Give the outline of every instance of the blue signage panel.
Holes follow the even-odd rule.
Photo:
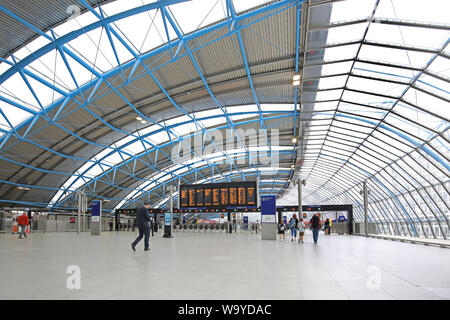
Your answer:
[[[275,223],[276,221],[276,217],[275,219],[276,213],[276,197],[274,196],[261,196],[261,207],[262,223]]]
[[[248,224],[248,216],[244,216],[243,218],[243,222],[244,224]]]
[[[170,226],[171,224],[171,220],[170,213],[165,213],[165,221],[164,219],[165,223],[165,226]]]
[[[101,201],[99,200],[93,200],[92,203],[92,213],[91,211],[92,216],[100,216],[101,205]]]

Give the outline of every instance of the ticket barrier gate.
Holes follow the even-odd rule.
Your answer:
[[[331,233],[337,233],[338,235],[349,234],[349,227],[347,222],[339,222],[337,223],[333,223],[331,227]]]

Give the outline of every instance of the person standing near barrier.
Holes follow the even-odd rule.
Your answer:
[[[154,234],[155,222],[153,217],[151,217],[150,224],[152,236],[154,236]]]
[[[300,220],[298,224],[299,236],[298,243],[303,243],[303,239],[305,230],[305,223],[304,223],[302,218],[300,218]]]
[[[326,220],[324,224],[324,230],[326,235],[329,235],[330,233],[330,223],[329,219],[326,219]]]
[[[318,238],[321,225],[319,216],[317,215],[313,215],[310,221],[311,229],[312,230],[314,243],[317,244],[318,242]]]
[[[23,213],[21,216],[17,217],[17,221],[20,228],[21,228],[19,236],[19,239],[23,238],[22,237],[23,235],[26,239],[27,235],[26,234],[26,229],[29,224],[29,219],[26,213]]]
[[[150,251],[149,245],[150,229],[150,224],[151,218],[148,210],[150,206],[148,202],[145,202],[144,205],[138,207],[136,215],[136,224],[139,230],[139,234],[135,241],[131,243],[132,250],[135,251],[136,246],[144,236],[144,251]]]

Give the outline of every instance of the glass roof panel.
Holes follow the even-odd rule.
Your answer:
[[[421,138],[421,139],[426,140],[430,139],[434,134],[434,133],[422,127],[404,119],[397,116],[391,113],[386,117],[385,122],[386,124],[397,127],[398,128],[403,130],[403,131]]]
[[[381,94],[390,96],[399,97],[406,88],[406,85],[403,85],[395,83],[391,83],[386,81],[382,81],[367,79],[356,77],[350,76],[347,85],[348,89],[354,89],[362,91],[367,91],[373,93]]]
[[[5,115],[7,119],[8,120],[5,119],[1,113],[0,114],[0,128],[5,130],[9,132],[9,131],[14,129],[9,126],[11,125],[14,127],[18,125],[31,116],[32,116],[32,114],[28,112],[18,108],[14,107],[11,105],[7,103],[2,101],[0,104],[0,108],[1,110]]]
[[[431,71],[448,79],[450,79],[450,59],[445,58],[440,56],[437,56],[433,61],[427,69]]]
[[[367,41],[384,42],[416,47],[437,48],[441,47],[448,36],[448,31],[444,30],[414,27],[399,26],[375,23],[371,23],[366,39]]]
[[[303,74],[304,78],[309,78],[318,77],[322,75],[331,75],[338,74],[349,73],[352,65],[352,61],[348,61],[350,62],[344,62],[327,64],[323,65],[313,66],[306,66],[303,71]]]
[[[329,21],[329,23],[334,23],[344,21],[354,20],[364,18],[368,18],[371,14],[374,7],[375,1],[373,0],[351,0],[347,1],[340,1],[333,3],[329,4],[329,3],[317,6],[312,7],[310,11],[310,16],[320,16],[323,11],[328,9],[328,8],[332,7],[331,15]],[[327,21],[322,21],[318,19],[309,19],[310,27],[315,27],[328,25]]]
[[[332,100],[336,100],[340,98],[343,90],[328,90],[330,91],[317,92],[316,95],[316,99],[317,101]]]
[[[393,110],[395,112],[401,115],[418,123],[422,126],[432,129],[438,130],[439,131],[448,126],[448,121],[445,121],[430,114],[422,111],[408,104],[402,103],[398,103]]]
[[[425,110],[433,113],[440,116],[448,119],[449,117],[450,104],[443,100],[430,95],[420,91],[413,88],[410,88],[406,93],[404,97],[405,101],[415,106],[417,106]]]
[[[394,147],[403,151],[404,152],[410,152],[415,144],[411,142],[410,138],[406,135],[404,135],[398,134],[398,131],[392,132],[389,127],[378,127],[377,130],[385,134],[385,135],[381,136],[382,140]]]
[[[374,95],[372,95],[368,92],[364,93],[360,92],[355,92],[347,90],[345,90],[343,96],[343,100],[355,103],[359,103],[361,104],[379,107],[383,108],[388,109],[393,101],[394,100],[388,100],[388,98],[386,97],[382,97]]]
[[[239,13],[246,10],[250,9],[250,8],[264,4],[268,2],[270,2],[270,0],[248,0],[244,1],[238,0],[233,0],[233,4],[236,12]]]
[[[405,65],[409,66],[418,67],[424,67],[432,57],[431,53],[418,52],[409,50],[391,48],[369,45],[364,44],[362,47],[358,57],[361,59],[376,61],[381,61],[393,64]]]
[[[377,138],[379,139],[374,139],[370,137],[368,138],[373,144],[378,146],[388,151],[388,152],[396,157],[402,156],[403,155],[402,150],[410,150],[410,148],[405,148],[403,144],[401,144],[397,141],[392,139],[389,135],[383,134],[386,133],[384,129],[377,128],[377,130],[373,132],[372,136]]]
[[[324,78],[320,79],[318,87],[318,89],[324,89],[335,88],[344,87],[345,83],[347,79],[347,76],[338,76],[336,77]]]
[[[217,21],[221,20],[227,17],[226,8],[226,0],[218,0],[214,1],[206,0],[197,0],[194,6],[191,2],[180,3],[170,6],[170,10],[176,18],[179,25],[185,34],[193,31]],[[250,8],[267,1],[256,1],[252,0],[250,1],[246,1]],[[235,7],[236,12],[240,11]]]
[[[335,27],[323,30],[316,30],[307,32],[307,38],[306,49],[309,50],[323,47],[324,45],[334,43],[339,43],[353,41],[358,40],[362,40],[367,23],[362,23],[358,24],[350,25],[345,26]]]
[[[387,112],[387,109],[386,111],[358,105],[345,103],[341,103],[339,106],[338,110],[343,111],[361,116],[365,116],[369,118],[382,119]],[[367,129],[363,127],[362,127],[362,129]]]
[[[354,45],[348,45],[330,48],[325,49],[324,52],[324,60],[327,61],[333,61],[346,59],[350,59],[355,57],[359,47],[358,43]]]
[[[393,160],[397,158],[396,154],[385,149],[392,149],[394,148],[390,147],[385,143],[375,138],[374,137],[374,136],[381,135],[376,130],[373,135],[372,135],[367,138],[368,146],[372,150],[377,153],[380,157],[384,158],[389,161]]]
[[[337,106],[338,102],[339,101],[334,101],[336,102],[318,102],[314,104],[313,109],[315,111],[322,111],[335,110]]]
[[[417,80],[415,85],[418,87],[442,97],[448,99],[446,100],[450,100],[450,82],[444,81],[428,75],[421,75],[418,80]]]
[[[448,23],[448,12],[450,12],[450,3],[446,0],[427,0],[426,5],[421,0],[398,0],[394,1],[390,0],[381,0],[375,13],[375,17],[419,21],[433,23],[440,23],[444,24]],[[439,8],[439,10],[435,9]]]
[[[32,93],[28,88],[27,84],[23,80],[20,74],[17,73],[12,76],[0,86],[0,92],[3,96],[12,101],[34,111],[40,111],[39,105],[34,97]],[[11,113],[14,113],[15,107],[11,105],[7,108],[9,108]]]
[[[405,82],[410,81],[418,74],[418,71],[409,70],[400,68],[389,67],[373,64],[366,63],[356,62],[352,71],[353,74],[366,76],[389,80],[397,81],[401,81]]]

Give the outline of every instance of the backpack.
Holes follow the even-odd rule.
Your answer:
[[[295,228],[295,222],[296,222],[293,218],[290,222],[289,226],[291,229]]]
[[[313,228],[319,228],[320,226],[320,219],[316,216],[315,215],[312,219],[311,224]]]

